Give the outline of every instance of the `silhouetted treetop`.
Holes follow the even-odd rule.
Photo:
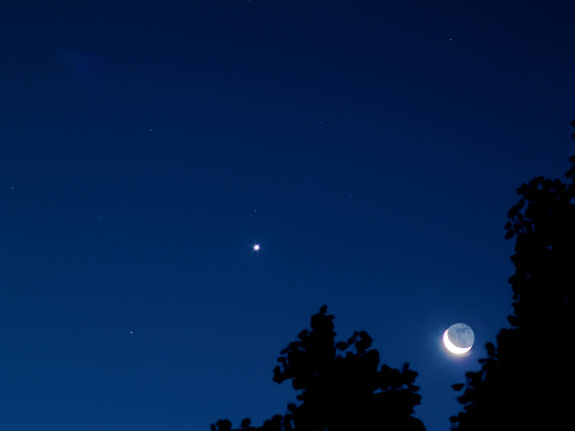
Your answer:
[[[573,396],[573,362],[569,353],[575,317],[571,298],[575,284],[575,155],[569,158],[572,165],[566,174],[567,182],[537,177],[517,189],[520,201],[510,209],[505,227],[507,239],[515,238],[515,252],[511,258],[516,271],[509,279],[513,293],[513,313],[508,318],[512,328],[501,330],[497,337],[497,345],[487,343],[487,358],[480,359],[481,370],[466,373],[466,384],[452,385],[456,391],[465,390],[457,399],[465,407],[458,415],[450,418],[453,430],[468,431],[491,429],[553,429],[570,422],[570,401]]]
[[[371,349],[372,339],[365,331],[357,331],[346,341],[335,342],[334,315],[328,315],[325,304],[311,319],[311,330],[304,330],[299,333],[298,340],[292,342],[283,350],[273,371],[273,380],[278,383],[291,379],[293,388],[298,392],[296,398],[300,404],[288,403],[286,415],[275,415],[259,428],[251,428],[249,419],[243,419],[241,429],[247,431],[316,431],[385,430],[424,431],[423,423],[413,416],[415,406],[420,402],[419,388],[413,384],[418,374],[405,363],[400,370],[385,365],[379,366],[379,354],[375,349]],[[231,431],[231,422],[224,420],[211,426],[212,431]],[[345,357],[337,352],[345,352]]]

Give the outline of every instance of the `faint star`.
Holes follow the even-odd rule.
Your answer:
[[[129,333],[130,335],[134,335],[134,331],[132,330],[130,330]]]
[[[14,191],[15,190],[15,186],[13,185],[11,185],[10,188],[11,191]]]

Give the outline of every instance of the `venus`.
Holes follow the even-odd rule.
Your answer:
[[[457,323],[450,326],[443,334],[443,343],[446,349],[452,354],[460,356],[464,355],[470,351],[474,342],[474,334],[472,330],[468,325],[461,323]]]

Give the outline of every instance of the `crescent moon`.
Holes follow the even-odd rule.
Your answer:
[[[457,346],[452,343],[448,336],[448,330],[446,330],[443,335],[443,341],[444,345],[448,351],[454,354],[459,355],[465,354],[471,350],[471,346],[467,347],[459,347]]]

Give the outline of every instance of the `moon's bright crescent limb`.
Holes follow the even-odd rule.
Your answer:
[[[459,347],[453,344],[449,338],[448,335],[448,330],[446,330],[443,335],[443,341],[444,345],[447,349],[449,351],[454,354],[461,355],[466,353],[470,351],[471,350],[471,346],[465,347]]]

